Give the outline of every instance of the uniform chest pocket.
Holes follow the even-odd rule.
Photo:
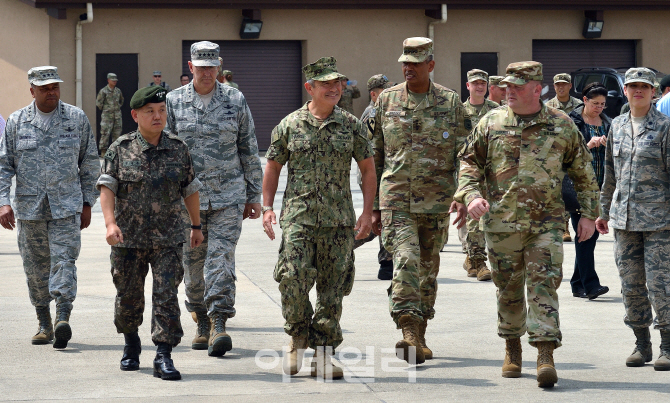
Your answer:
[[[341,154],[351,154],[353,147],[351,141],[333,141],[332,144],[333,150]]]
[[[79,140],[75,138],[68,138],[64,139],[60,139],[58,140],[58,144],[60,148],[73,148],[78,147],[79,143]]]
[[[501,157],[507,159],[516,159],[516,149],[515,144],[517,140],[515,136],[507,134],[495,134],[489,140],[489,144],[490,149],[493,153],[492,158],[498,157],[499,158]]]
[[[182,137],[183,134],[187,133],[191,133],[191,134],[195,132],[195,124],[189,122],[185,120],[186,121],[178,121],[176,124],[177,133]]]
[[[620,157],[621,151],[621,142],[619,141],[614,141],[613,146],[612,155],[615,157]]]
[[[657,160],[661,160],[662,156],[660,144],[655,143],[659,145],[648,145],[638,146],[635,153],[637,157],[648,158]]]
[[[37,148],[37,141],[35,140],[19,140],[16,145],[16,149],[19,150],[33,150]]]
[[[138,182],[142,180],[143,176],[143,172],[139,170],[129,169],[124,169],[119,172],[119,181],[128,182]]]
[[[180,181],[182,164],[178,162],[169,161],[165,163],[165,168],[164,172],[167,179],[171,181]]]
[[[294,152],[299,152],[309,150],[311,147],[310,142],[305,140],[294,140],[289,142],[287,147],[289,151]]]

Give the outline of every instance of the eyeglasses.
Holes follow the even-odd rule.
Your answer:
[[[589,100],[589,103],[595,108],[602,108],[603,110],[607,109],[606,103],[600,103],[594,102]]]
[[[153,77],[154,77],[158,78],[163,76],[159,75],[154,75]]]

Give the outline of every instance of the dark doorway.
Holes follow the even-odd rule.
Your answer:
[[[122,134],[128,133],[137,129],[137,125],[133,120],[130,113],[130,100],[138,88],[138,54],[96,54],[96,95],[103,87],[107,85],[107,74],[111,72],[116,74],[119,80],[117,86],[122,92],[124,99],[124,103],[121,108],[123,124],[122,125]],[[100,123],[101,111],[96,108],[96,140],[99,144],[100,136]]]
[[[229,41],[214,41],[221,46],[220,54],[223,60],[223,68],[233,72],[233,81],[238,84],[248,103],[254,121],[259,150],[265,150],[269,147],[272,130],[284,117],[302,106],[302,47],[300,41],[239,40]],[[188,66],[190,55],[190,47],[194,40],[183,40],[182,45],[182,73],[191,76]]]
[[[479,69],[485,71],[490,75],[497,75],[498,69],[498,55],[494,52],[463,52],[461,55],[461,99],[463,102],[468,99],[469,93],[466,86],[467,80],[467,71],[474,69]]]

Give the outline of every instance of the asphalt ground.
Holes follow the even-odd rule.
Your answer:
[[[36,313],[30,303],[14,231],[0,229],[0,363],[0,401],[68,401],[201,402],[221,398],[237,402],[281,401],[300,402],[514,401],[667,402],[670,398],[670,372],[656,372],[650,363],[641,368],[627,368],[624,361],[634,348],[634,333],[623,324],[624,313],[618,275],[614,262],[612,235],[600,237],[596,250],[596,266],[602,284],[610,287],[610,292],[593,301],[572,297],[569,280],[573,270],[574,244],[565,245],[564,284],[558,289],[563,346],[554,352],[559,381],[553,389],[539,389],[535,380],[537,351],[523,338],[523,377],[514,380],[500,377],[505,342],[497,336],[495,285],[466,277],[456,227],[450,227],[449,241],[442,255],[435,319],[428,324],[427,341],[436,358],[416,367],[396,359],[392,349],[401,336],[388,314],[387,281],[376,280],[378,241],[371,242],[356,250],[356,281],[351,295],[345,298],[341,323],[345,340],[338,350],[336,364],[344,367],[345,379],[322,383],[311,378],[306,364],[298,377],[283,377],[281,370],[282,349],[290,340],[284,332],[277,284],[272,278],[280,240],[270,241],[262,231],[260,220],[245,220],[236,253],[237,281],[236,317],[229,320],[227,329],[233,340],[233,350],[220,358],[208,357],[206,352],[189,348],[196,326],[185,309],[183,284],[179,293],[185,337],[172,356],[183,377],[182,381],[163,381],[152,376],[151,365],[155,350],[150,338],[150,312],[147,306],[140,334],[143,344],[140,372],[121,372],[119,366],[124,337],[116,332],[113,322],[114,287],[111,279],[109,258],[110,248],[106,243],[103,219],[99,205],[94,206],[91,227],[82,232],[82,247],[78,262],[78,294],[70,321],[74,334],[66,350],[55,351],[51,345],[34,346],[29,342],[37,327]],[[356,210],[360,212],[362,201],[352,169],[352,186]],[[652,331],[654,359],[658,356],[659,332]],[[275,208],[278,212],[286,176],[282,176]],[[149,274],[146,290],[146,302],[151,301],[151,278]]]

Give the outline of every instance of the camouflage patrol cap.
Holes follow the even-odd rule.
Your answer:
[[[655,73],[649,69],[644,67],[635,67],[627,70],[625,74],[625,80],[624,85],[634,82],[640,82],[649,84],[653,86],[655,85]]]
[[[192,66],[209,66],[216,67],[220,65],[219,59],[220,47],[219,45],[209,41],[201,41],[192,44],[190,49]]]
[[[507,76],[501,81],[504,83],[509,83],[517,85],[523,85],[531,81],[543,81],[542,67],[541,63],[533,61],[525,61],[523,62],[518,62],[512,63],[507,66],[506,73]]]
[[[489,85],[494,85],[499,87],[504,88],[506,87],[505,83],[501,83],[501,82],[504,78],[504,76],[489,76]]]
[[[422,37],[412,37],[404,40],[403,43],[403,53],[398,60],[398,62],[404,62],[419,63],[424,61],[431,55],[433,55],[433,42],[431,39]]]
[[[388,79],[385,75],[381,74],[379,74],[372,76],[367,82],[367,90],[370,91],[374,89],[379,88],[385,89],[390,87],[390,83]]]
[[[40,86],[46,85],[54,83],[58,83],[63,82],[60,78],[57,72],[57,67],[53,66],[41,66],[31,68],[28,72],[28,80],[31,85]]]
[[[571,78],[570,74],[566,73],[558,73],[560,74],[556,74],[553,78],[553,83],[555,84],[560,82],[571,83]]]
[[[303,73],[305,74],[306,80],[323,81],[327,81],[336,79],[340,79],[345,76],[337,72],[336,61],[335,57],[323,57],[313,63],[307,65],[302,68]]]
[[[145,87],[137,90],[132,97],[130,103],[130,109],[139,109],[145,105],[149,103],[158,103],[165,102],[167,91],[162,86],[158,86],[154,85],[154,86]]]
[[[233,72],[229,70],[223,70],[222,73],[222,75],[226,76],[227,75],[231,75],[232,77],[233,73]]]
[[[473,82],[477,80],[482,80],[488,82],[488,73],[482,70],[478,69],[474,69],[467,72],[467,76],[468,82]]]
[[[153,75],[156,76],[162,76],[162,75],[161,71],[153,71]]]
[[[114,73],[108,73],[107,75],[107,79],[109,80],[118,81],[118,78],[116,74]]]

